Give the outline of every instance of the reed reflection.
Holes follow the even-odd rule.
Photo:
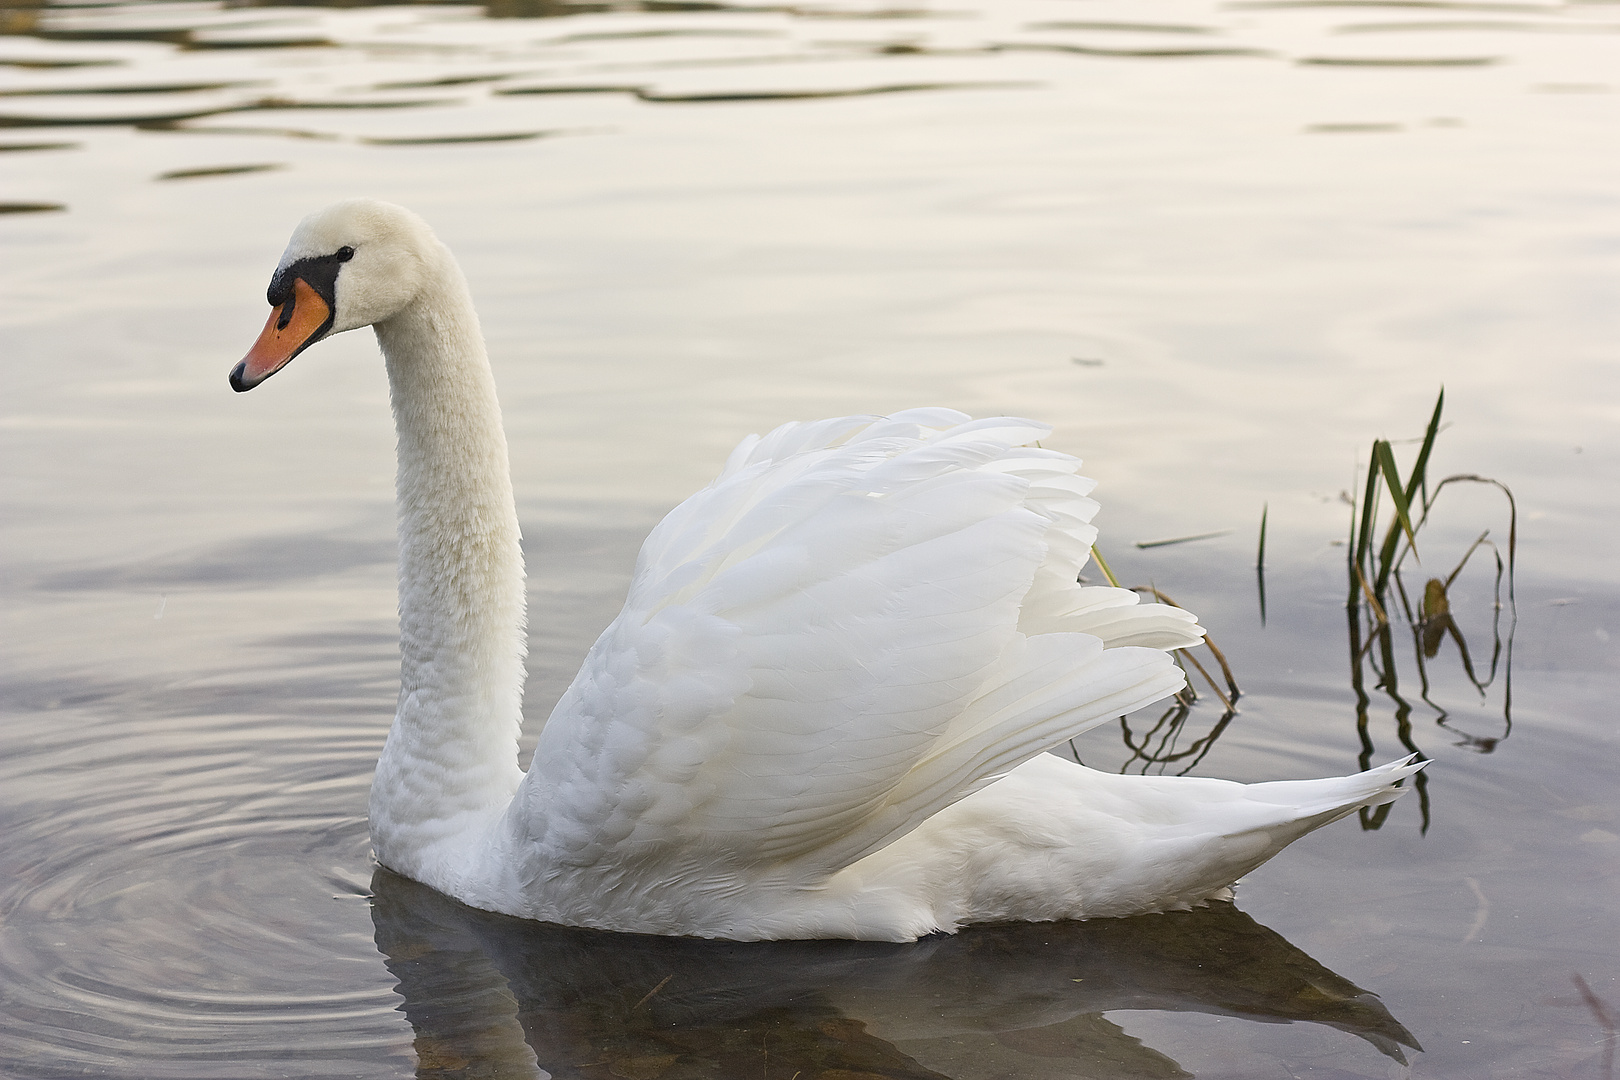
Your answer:
[[[1119,716],[1121,739],[1130,754],[1118,771],[1165,774],[1174,766],[1174,775],[1188,775],[1207,755],[1238,714],[1237,702],[1243,695],[1227,659],[1208,632],[1198,648],[1173,651],[1172,658],[1184,673],[1185,682],[1162,711],[1144,717]],[[1191,737],[1193,710],[1202,698],[1195,685],[1195,673],[1222,706],[1222,713],[1204,735]],[[1155,586],[1132,586],[1131,591],[1150,596],[1154,601],[1174,607],[1182,606]],[[1098,567],[1111,585],[1119,587],[1118,580],[1099,551],[1092,549]],[[1073,760],[1084,765],[1075,739],[1067,743]],[[1199,652],[1206,652],[1210,660],[1208,667],[1198,659]],[[1219,682],[1208,668],[1217,667],[1223,679]],[[1157,542],[1178,543],[1183,540]]]
[[[652,1080],[738,1076],[924,1078],[1047,1074],[1060,1061],[1062,1076],[1186,1076],[1175,1062],[1141,1043],[1102,1015],[1113,1010],[1162,1010],[1331,1026],[1356,1036],[1396,1062],[1418,1043],[1373,994],[1333,973],[1228,903],[1181,913],[1084,922],[984,926],[904,945],[841,941],[731,942],[616,934],[540,924],[472,909],[380,868],[373,876],[375,940],[394,976],[415,1036],[419,1076],[631,1077]]]

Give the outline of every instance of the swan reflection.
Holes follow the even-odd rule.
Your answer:
[[[627,935],[552,926],[471,909],[381,868],[373,877],[375,940],[394,976],[415,1036],[419,1077],[490,1076],[671,1080],[741,1076],[791,1078],[1037,1076],[1177,1077],[1189,1074],[1103,1017],[1115,1009],[1196,1012],[1270,1022],[1310,1021],[1354,1034],[1397,1062],[1416,1041],[1373,995],[1328,970],[1228,903],[1182,913],[1063,923],[981,926],[908,944],[837,941],[732,942]]]

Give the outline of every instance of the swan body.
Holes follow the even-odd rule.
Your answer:
[[[1197,644],[1204,632],[1186,611],[1076,582],[1093,540],[1091,486],[1074,458],[1034,445],[1049,429],[1032,421],[931,409],[788,425],[741,443],[714,482],[678,506],[646,539],[624,609],[599,638],[543,728],[527,775],[516,766],[525,643],[524,575],[499,407],[478,321],[455,259],[412,212],[358,199],[313,214],[297,228],[268,291],[273,311],[256,345],[230,375],[236,390],[250,389],[322,337],[372,324],[386,361],[398,438],[401,694],[370,796],[371,837],[380,863],[472,905],[528,918],[613,930],[745,939],[831,937],[904,940],[977,922],[1125,915],[1198,905],[1317,825],[1399,796],[1398,781],[1422,766],[1407,760],[1344,778],[1246,785],[1211,779],[1105,775],[1043,752],[1088,728],[1162,698],[1183,684],[1168,651]]]

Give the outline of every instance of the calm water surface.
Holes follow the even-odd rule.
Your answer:
[[[519,1076],[598,1077],[1614,1077],[1620,1004],[1620,565],[1613,557],[1620,514],[1620,4],[1456,0],[1012,0],[611,4],[505,0],[493,6],[263,6],[181,2],[0,7],[0,337],[4,626],[0,735],[0,1074],[19,1077]],[[1241,884],[1236,908],[1074,925],[979,929],[910,946],[694,943],[564,931],[473,912],[373,867],[364,800],[394,699],[392,440],[383,371],[368,335],[322,344],[258,394],[233,396],[224,378],[262,323],[267,277],[299,216],[354,193],[390,198],[420,210],[461,257],[482,311],[502,391],[531,569],[530,720],[543,718],[621,597],[640,536],[743,436],[789,419],[932,404],[1039,416],[1101,481],[1103,547],[1122,578],[1163,588],[1212,627],[1245,692],[1228,722],[1210,693],[1179,723],[1144,714],[1076,742],[1087,764],[1255,779],[1342,772],[1418,749],[1434,759],[1423,787],[1382,818],[1317,832]],[[1451,603],[1483,684],[1477,691],[1448,641],[1420,676],[1407,628],[1357,660],[1344,607],[1346,503],[1374,437],[1408,460],[1441,383],[1448,417],[1432,468],[1501,478],[1519,499],[1517,603],[1496,611],[1488,552],[1457,578]],[[1483,488],[1448,491],[1424,533],[1409,585],[1451,568],[1482,529],[1506,544],[1505,502]],[[1253,566],[1261,505],[1269,505],[1265,625]],[[1136,542],[1225,531],[1211,540],[1142,549]]]

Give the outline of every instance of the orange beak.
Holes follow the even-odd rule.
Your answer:
[[[332,315],[331,308],[315,289],[301,278],[294,278],[291,315],[283,319],[284,304],[273,309],[261,333],[242,361],[232,371],[230,377],[232,388],[239,392],[251,389],[278,371],[314,340],[319,333],[329,325]]]

